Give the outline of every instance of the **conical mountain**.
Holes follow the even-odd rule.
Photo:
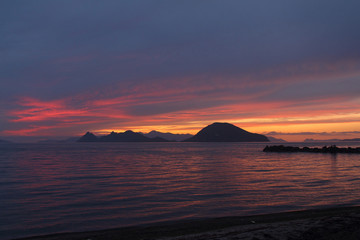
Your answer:
[[[86,134],[81,137],[81,138],[76,141],[81,142],[95,142],[99,141],[98,137],[96,137],[93,133],[89,132],[86,133]]]
[[[234,125],[227,123],[214,123],[199,131],[196,135],[184,141],[187,142],[269,142],[269,140],[266,136],[259,134],[251,133],[240,128]]]

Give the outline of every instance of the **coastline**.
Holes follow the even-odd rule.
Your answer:
[[[351,207],[338,207],[306,210],[259,215],[249,216],[236,216],[205,219],[183,220],[172,222],[164,222],[131,227],[115,228],[111,229],[87,232],[63,233],[41,236],[36,236],[16,239],[19,240],[58,240],[62,239],[75,240],[101,240],[130,239],[134,240],[147,239],[182,240],[209,239],[292,239],[352,239],[360,239],[360,206],[353,206]]]

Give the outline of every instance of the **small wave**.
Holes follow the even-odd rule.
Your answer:
[[[309,187],[314,187],[327,185],[331,183],[333,181],[329,180],[317,180],[319,181],[315,181],[309,182],[304,184],[304,186]]]
[[[346,181],[352,182],[355,181],[360,181],[360,178],[353,178]]]
[[[274,170],[272,169],[258,169],[254,170],[254,172],[270,172]]]

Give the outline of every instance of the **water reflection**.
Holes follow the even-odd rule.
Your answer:
[[[338,174],[337,173],[337,168],[338,154],[331,154],[331,167],[332,177],[335,178],[336,178]]]
[[[83,231],[112,227],[194,217],[207,217],[250,214],[302,209],[316,206],[359,203],[360,191],[360,156],[301,153],[262,153],[263,144],[217,143],[146,143],[93,144],[89,143],[70,145],[14,145],[9,149],[0,149],[0,170],[1,217],[0,234],[8,238],[32,235],[66,231]]]

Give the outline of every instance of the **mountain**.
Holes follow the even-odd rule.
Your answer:
[[[77,141],[79,142],[168,142],[168,140],[159,137],[151,138],[145,136],[140,133],[136,133],[130,130],[129,130],[122,133],[111,132],[109,135],[98,137],[93,134],[89,132],[88,132]]]
[[[303,141],[305,142],[360,142],[360,138],[344,139],[321,139],[323,140],[308,138]]]
[[[5,140],[1,140],[0,138],[0,143],[10,143],[12,142]]]
[[[360,138],[354,138],[350,139],[344,139],[340,141],[351,141],[349,142],[354,141],[356,141],[354,142],[360,141]]]
[[[136,133],[130,130],[129,130],[122,133],[119,133],[111,132],[109,135],[101,137],[100,138],[99,140],[103,142],[150,142],[151,140],[151,139],[146,137],[139,133]]]
[[[154,137],[149,139],[151,139],[151,142],[171,142],[169,140],[159,137]]]
[[[154,138],[159,137],[165,139],[169,141],[182,141],[189,138],[193,136],[194,135],[188,134],[177,134],[159,132],[154,130],[150,132],[142,135],[150,138]]]
[[[271,142],[279,142],[277,143],[284,142],[288,142],[286,140],[279,138],[272,137],[270,136],[266,136],[269,140]]]
[[[321,139],[323,140],[319,139],[321,140],[317,139],[308,138],[303,141],[304,142],[311,142],[309,143],[314,142],[338,142],[343,140],[337,139]]]
[[[190,138],[185,140],[185,142],[269,142],[269,140],[266,136],[259,134],[251,133],[231,124],[227,123],[214,123],[199,131],[196,135]]]
[[[87,132],[87,133],[78,139],[78,142],[98,142],[99,140],[99,138],[92,133],[91,132]]]
[[[251,133],[233,125],[228,123],[214,123],[200,130],[195,136],[188,134],[181,134],[163,133],[155,131],[152,131],[146,134],[138,133],[129,130],[122,133],[111,132],[111,133],[105,136],[98,137],[93,134],[88,132],[80,138],[79,137],[78,142],[165,142],[177,140],[182,140],[186,142],[269,142],[269,140],[266,136],[259,134]],[[185,136],[187,138],[184,140]]]

